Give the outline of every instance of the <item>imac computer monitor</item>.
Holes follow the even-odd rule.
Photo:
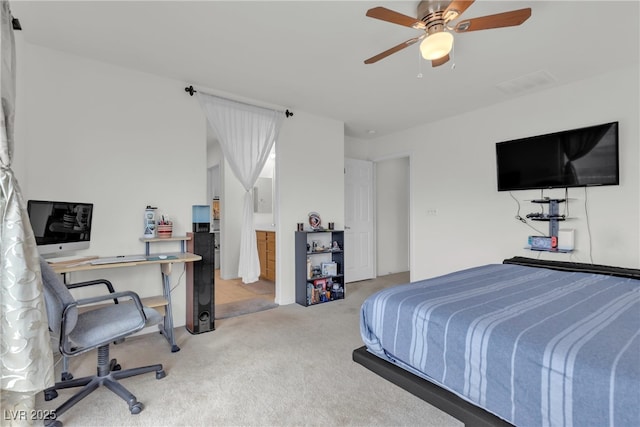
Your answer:
[[[27,207],[28,214],[40,255],[63,255],[70,252],[89,248],[90,242],[93,207],[93,203],[86,203],[53,201],[29,200]]]

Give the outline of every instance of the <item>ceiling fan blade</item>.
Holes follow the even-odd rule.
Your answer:
[[[473,4],[475,0],[453,0],[445,10],[443,14],[443,18],[444,18],[446,22],[455,19],[461,15],[467,8]]]
[[[528,19],[531,15],[531,10],[529,7],[524,9],[516,10],[482,17],[474,18],[462,21],[457,24],[454,29],[458,33],[504,27],[520,25]]]
[[[449,61],[450,58],[448,54],[444,56],[435,60],[432,60],[432,67],[436,67],[444,64]]]
[[[367,11],[366,16],[382,20],[388,22],[413,28],[418,29],[424,30],[426,27],[425,23],[417,19],[394,11],[383,7],[375,7]]]
[[[420,40],[424,38],[424,36],[414,38],[410,39],[391,48],[387,50],[364,61],[365,64],[371,64],[377,62],[382,59],[386,58],[386,57],[403,49],[414,44]]]

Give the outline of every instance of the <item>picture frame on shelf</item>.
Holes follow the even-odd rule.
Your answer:
[[[311,212],[308,214],[308,218],[309,226],[310,226],[312,230],[317,230],[321,229],[321,219],[320,215],[316,212]]]
[[[321,271],[323,276],[336,276],[337,274],[337,263],[335,262],[323,262],[321,265]]]

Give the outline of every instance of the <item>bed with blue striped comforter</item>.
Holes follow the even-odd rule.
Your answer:
[[[593,273],[557,271],[545,268],[504,264],[492,264],[459,271],[439,277],[385,289],[369,297],[362,305],[360,316],[361,335],[368,351],[448,390],[517,426],[640,426],[640,280]]]

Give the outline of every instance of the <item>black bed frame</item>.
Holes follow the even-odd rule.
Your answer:
[[[352,356],[354,361],[396,385],[463,422],[465,426],[482,427],[513,426],[500,418],[468,402],[451,392],[409,372],[369,352],[363,345],[352,352]]]
[[[610,266],[604,265],[573,262],[555,261],[535,259],[523,257],[512,257],[503,261],[503,264],[514,264],[526,266],[547,268],[562,271],[567,271],[600,274],[615,276],[627,278],[640,279],[640,269],[636,269]]]
[[[491,413],[461,398],[455,394],[435,384],[393,364],[369,352],[363,345],[353,351],[352,356],[354,361],[391,382],[461,421],[467,426],[489,427],[504,426],[511,426],[513,425]],[[577,271],[622,277],[640,279],[640,270],[635,269],[571,262],[541,260],[522,257],[515,257],[503,260],[503,264],[513,264],[536,267],[548,268],[564,271]]]

